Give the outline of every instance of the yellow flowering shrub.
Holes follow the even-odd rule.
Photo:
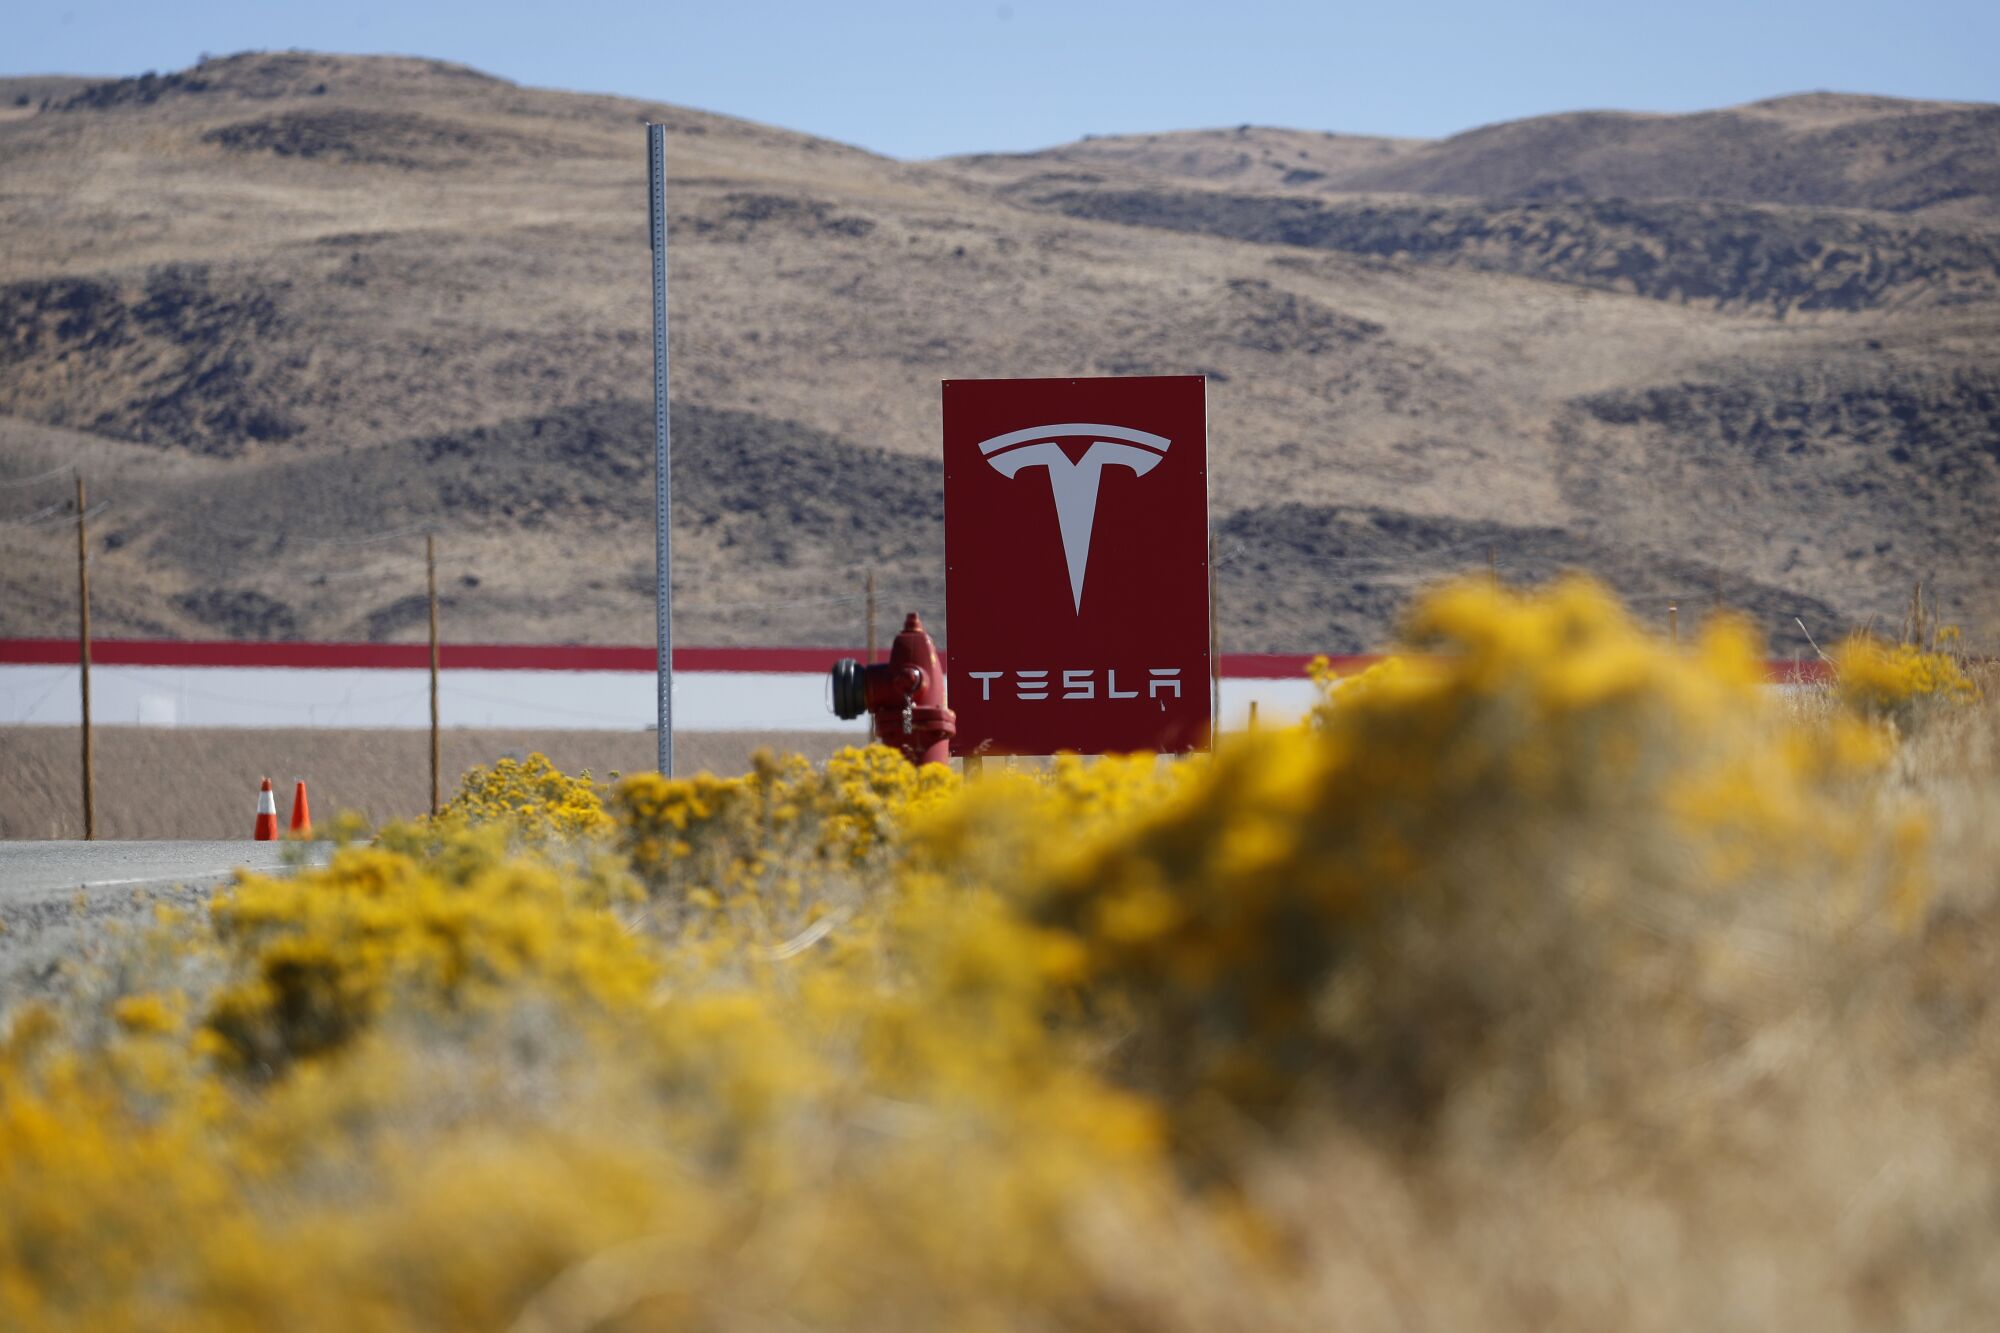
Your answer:
[[[115,1021],[128,1032],[137,1033],[166,1034],[175,1031],[180,1025],[181,1017],[176,1004],[168,998],[153,994],[132,994],[121,998],[113,1005],[112,1014]]]
[[[1362,681],[1378,681],[1407,672],[1410,664],[1406,658],[1396,655],[1387,655],[1380,657],[1352,677],[1342,677],[1325,655],[1317,655],[1307,663],[1307,676],[1318,688],[1323,702],[1330,700],[1336,688],[1346,683]]]
[[[1087,1326],[1102,1290],[1064,1233],[1090,1208],[1115,1208],[1135,1225],[1152,1216],[1161,1182],[1157,1112],[1093,1075],[1072,1042],[1042,1022],[1040,973],[1017,937],[1033,932],[992,895],[912,896],[816,946],[780,956],[722,918],[714,931],[666,939],[628,928],[619,894],[538,859],[504,855],[498,830],[456,836],[430,860],[382,847],[349,850],[288,882],[247,875],[211,912],[212,949],[227,965],[200,1032],[175,1045],[118,1035],[93,1045],[42,1020],[22,1025],[0,1060],[0,1198],[27,1202],[0,1210],[0,1326],[200,1329],[593,1326],[609,1315],[660,1328],[738,1318],[747,1298],[818,1326],[1007,1328],[1016,1308]],[[149,993],[117,1002],[130,1014],[154,1014]],[[763,1291],[774,1265],[790,1275]]]
[[[990,766],[978,781],[967,784],[953,800],[925,807],[910,823],[902,874],[905,887],[921,876],[1015,888],[1038,882],[1067,861],[1090,835],[1153,810],[1172,793],[1192,782],[1206,760],[1196,757],[1175,761],[1144,754],[1090,758],[1062,754],[1040,769]]]
[[[847,875],[870,863],[883,864],[905,818],[936,805],[957,787],[958,777],[945,766],[912,767],[894,750],[878,745],[840,751],[819,769],[797,756],[781,759],[760,751],[746,775],[668,779],[657,773],[630,775],[612,793],[619,843],[639,877],[658,894],[673,893],[710,907],[777,884],[787,907],[801,904],[801,870]]]
[[[636,1001],[648,992],[655,968],[612,910],[630,884],[524,856],[507,856],[501,828],[459,833],[425,856],[388,844],[341,849],[324,869],[307,868],[284,878],[248,875],[215,902],[210,915],[217,940],[234,965],[235,980],[217,990],[210,1003],[203,1034],[214,1052],[234,1066],[266,1072],[340,1047],[390,1009],[431,1012],[458,1011],[492,1000],[511,1001],[520,991],[545,989],[607,1005]]]
[[[440,814],[443,820],[462,824],[505,823],[527,841],[545,841],[607,831],[612,823],[604,808],[601,785],[593,781],[588,771],[574,776],[564,773],[538,751],[521,760],[502,757],[491,766],[475,766],[462,776],[459,791]]]
[[[1978,689],[1950,653],[1907,643],[1888,643],[1867,635],[1854,635],[1842,643],[1835,653],[1838,693],[1847,705],[1866,714],[1895,719],[1907,725],[1924,709],[1942,704],[1968,703],[1978,698]]]
[[[1574,579],[1542,592],[1515,595],[1473,581],[1437,591],[1406,618],[1404,640],[1423,656],[1391,660],[1333,689],[1308,728],[1237,736],[1189,785],[1073,847],[1025,893],[1032,919],[1070,933],[1082,948],[1086,992],[1121,995],[1139,1030],[1124,1046],[1133,1079],[1187,1104],[1204,1092],[1268,1113],[1312,1085],[1368,1100],[1412,1129],[1512,1023],[1527,1047],[1546,1045],[1615,950],[1660,954],[1675,942],[1636,934],[1578,947],[1618,921],[1597,905],[1671,896],[1764,875],[1826,876],[1864,856],[1869,824],[1844,794],[1883,754],[1860,726],[1843,720],[1822,731],[1791,730],[1761,706],[1758,663],[1749,639],[1729,621],[1713,625],[1692,657],[1663,654],[1598,586]],[[1520,1050],[1510,1075],[1530,1096],[1537,1051]],[[1522,993],[1548,1008],[1530,1021]]]
[[[739,777],[630,775],[606,793],[535,758],[473,771],[449,812],[285,877],[244,874],[207,907],[77,951],[24,1001],[0,989],[0,1329],[142,1330],[1155,1329],[1407,1326],[1416,1291],[1440,1327],[1746,1326],[1728,1283],[1660,1282],[1716,1233],[1755,1253],[1785,1317],[1828,1326],[1984,1326],[1976,1296],[1948,1301],[1995,1241],[1988,1170],[2000,1008],[1984,1002],[2000,951],[2000,892],[1936,881],[1936,846],[1976,847],[2000,781],[1976,764],[1927,789],[1889,729],[1838,710],[1807,719],[1769,705],[1748,636],[1722,621],[1688,654],[1666,654],[1588,582],[1512,594],[1480,582],[1441,588],[1411,608],[1398,655],[1335,685],[1305,725],[1228,738],[1214,757],[1063,758],[960,780],[873,746],[818,764],[763,755]],[[1924,751],[2000,755],[1970,724]],[[1900,1176],[1853,1145],[1923,1147]],[[1831,1119],[1865,1103],[1883,1109],[1879,1132]]]

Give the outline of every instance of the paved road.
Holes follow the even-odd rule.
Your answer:
[[[89,898],[153,887],[209,887],[226,881],[237,866],[266,871],[283,869],[286,844],[233,841],[42,841],[0,842],[0,904],[18,904],[83,893]],[[307,855],[320,862],[330,853],[327,844],[308,844]]]
[[[285,869],[286,844],[233,841],[66,841],[0,842],[0,1031],[12,1002],[46,995],[70,966],[105,957],[132,926],[144,924],[161,905],[200,913],[214,888],[227,882],[237,867],[276,872]],[[300,849],[311,861],[325,861],[332,848],[321,842]]]

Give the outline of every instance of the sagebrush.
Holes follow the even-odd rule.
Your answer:
[[[1405,621],[1405,655],[1327,691],[1308,723],[1232,739],[1210,760],[1067,759],[960,780],[870,748],[821,766],[772,757],[738,778],[631,776],[607,788],[532,760],[475,772],[442,819],[393,829],[286,879],[246,876],[199,917],[169,917],[9,1011],[0,1058],[0,1327],[121,1329],[1981,1327],[2000,1312],[2000,1178],[1990,1138],[2000,1111],[2000,1024],[1987,997],[2000,959],[1995,710],[1927,666],[1844,665],[1846,692],[1821,709],[1777,706],[1741,629],[1720,621],[1685,655],[1643,636],[1599,588],[1576,581],[1531,594],[1455,585],[1426,596]]]

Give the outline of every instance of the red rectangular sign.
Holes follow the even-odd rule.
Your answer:
[[[942,388],[949,697],[957,716],[956,753],[1034,754],[1196,750],[1208,745],[1212,713],[1204,380],[1199,376],[945,381]]]

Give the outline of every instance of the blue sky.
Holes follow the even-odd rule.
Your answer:
[[[599,0],[504,0],[436,5],[378,0],[304,4],[251,0],[27,0],[8,22],[0,69],[8,73],[128,74],[185,67],[205,52],[288,48],[417,54],[463,62],[528,84],[646,96],[779,124],[905,157],[1040,147],[1090,134],[1252,124],[1429,137],[1517,117],[1586,107],[1687,111],[1819,88],[1959,100],[2000,101],[2000,2],[1963,0],[1676,0],[1658,5],[1477,0],[1313,4],[1255,0],[984,0],[852,0],[845,4]]]

